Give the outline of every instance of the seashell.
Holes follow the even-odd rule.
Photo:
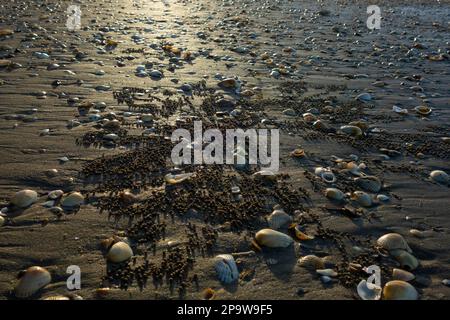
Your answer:
[[[169,174],[166,175],[165,178],[166,183],[170,185],[174,185],[182,182],[194,176],[194,173],[186,173],[174,175],[169,173]]]
[[[421,115],[426,116],[430,114],[431,114],[432,110],[430,107],[424,106],[418,106],[413,109],[417,112],[415,113],[417,113]]]
[[[65,197],[61,202],[61,206],[66,207],[76,207],[82,205],[84,202],[84,197],[81,193],[77,192],[72,192],[72,193]]]
[[[305,151],[302,149],[296,149],[292,151],[291,154],[292,157],[300,158],[305,156]]]
[[[416,269],[419,265],[419,261],[411,254],[408,252],[404,250],[396,249],[398,250],[391,250],[390,253],[399,263],[401,267],[406,269],[408,270],[412,270]]]
[[[382,291],[382,288],[373,283],[369,283],[365,280],[361,280],[357,287],[357,291],[362,300],[380,300]]]
[[[120,263],[128,260],[133,256],[133,252],[131,248],[126,242],[120,241],[111,246],[106,256],[107,260],[113,263]]]
[[[307,112],[309,113],[304,113],[302,116],[304,121],[307,123],[312,123],[317,120],[316,116],[314,114]]]
[[[289,230],[294,234],[296,239],[301,240],[301,241],[310,240],[314,239],[314,236],[311,236],[306,234],[301,231],[298,224],[292,224],[289,226]]]
[[[407,282],[398,280],[395,280],[387,282],[383,289],[383,299],[388,300],[418,300],[419,295],[416,289],[412,285]]]
[[[276,181],[277,177],[277,174],[272,171],[268,170],[260,170],[262,171],[255,172],[253,175],[254,177],[262,180],[268,182],[272,182]]]
[[[320,275],[325,276],[331,277],[335,277],[339,274],[337,272],[332,269],[317,269],[316,272],[317,273]]]
[[[116,119],[112,120],[111,120],[104,123],[103,126],[106,129],[112,130],[116,130],[120,129],[121,123]]]
[[[435,170],[430,173],[430,178],[434,181],[438,183],[444,184],[448,184],[450,182],[450,178],[448,174],[445,172],[441,170]]]
[[[212,288],[208,288],[204,290],[202,294],[204,300],[210,300],[214,299],[216,292]]]
[[[313,123],[313,127],[318,130],[321,131],[328,131],[330,128],[326,123],[321,120],[317,120]]]
[[[6,221],[4,217],[0,215],[0,227],[4,225]]]
[[[303,257],[301,257],[298,261],[300,266],[311,270],[323,269],[324,268],[324,264],[323,259],[318,257],[314,255],[307,255]]]
[[[412,229],[408,232],[410,232],[410,234],[418,238],[424,238],[426,237],[426,233],[423,231],[421,231],[416,229]]]
[[[238,87],[238,83],[236,79],[232,78],[228,78],[219,82],[218,85],[220,87],[228,89],[233,89]]]
[[[66,296],[62,295],[57,295],[53,296],[49,296],[42,299],[40,300],[70,300],[70,298]]]
[[[105,140],[112,141],[116,141],[120,139],[120,138],[117,134],[111,133],[104,135],[103,138]]]
[[[362,176],[360,177],[354,179],[354,180],[356,184],[364,190],[371,192],[376,193],[380,191],[382,187],[382,183],[380,179],[378,177],[374,176]]]
[[[362,136],[363,132],[362,131],[359,127],[351,125],[345,125],[340,127],[341,132],[351,136],[358,137]]]
[[[332,280],[332,278],[328,276],[321,276],[320,278],[323,283],[326,284],[331,282]]]
[[[10,202],[14,205],[20,208],[25,208],[29,206],[38,200],[38,195],[36,191],[26,189],[18,192],[12,197]]]
[[[359,121],[353,121],[349,123],[349,125],[356,126],[360,128],[360,129],[364,131],[369,129],[369,125],[366,121],[362,120],[357,120]]]
[[[24,271],[20,278],[19,282],[15,288],[14,291],[15,296],[19,298],[26,298],[31,296],[51,282],[51,276],[49,272],[44,268],[37,266],[33,266]]]
[[[322,180],[323,180],[327,183],[332,183],[336,182],[336,178],[332,171],[328,170],[326,170],[322,172],[320,176],[321,176]]]
[[[256,242],[261,246],[265,246],[271,248],[283,248],[287,247],[295,241],[291,237],[283,233],[270,229],[262,229],[256,233],[255,238]]]
[[[395,280],[407,281],[406,282],[416,279],[415,278],[414,274],[404,270],[396,268],[393,269],[392,278]]]
[[[392,109],[394,112],[402,115],[406,115],[408,114],[408,110],[395,105],[394,105]]]
[[[62,190],[54,190],[48,193],[48,198],[52,200],[55,200],[61,197],[64,193]]]
[[[2,68],[7,67],[11,65],[11,61],[10,60],[0,59],[0,68]]]
[[[356,101],[357,100],[364,102],[370,101],[372,100],[372,96],[368,93],[362,93],[360,94],[356,97]]]
[[[273,211],[268,218],[268,223],[271,229],[275,229],[276,230],[280,228],[282,226],[288,224],[292,222],[292,217],[286,213],[282,209],[278,209]]]
[[[293,109],[284,109],[282,113],[287,116],[296,116],[296,111]]]
[[[390,197],[386,195],[382,194],[378,194],[380,195],[376,195],[378,196],[376,197],[378,201],[382,202],[386,202],[390,200]]]
[[[377,241],[377,245],[384,249],[389,251],[394,250],[400,249],[401,250],[405,250],[409,252],[413,252],[412,251],[404,238],[400,234],[396,233],[389,233],[380,237]]]
[[[373,205],[372,199],[370,195],[364,192],[360,191],[356,191],[352,193],[351,198],[351,199],[355,201],[362,206],[367,207],[369,207]]]
[[[325,196],[330,199],[339,201],[344,199],[344,193],[340,190],[336,188],[327,188],[325,191]]]
[[[227,254],[223,254],[215,257],[215,269],[218,277],[221,282],[228,284],[235,282],[239,277],[239,272],[235,261],[232,255]]]

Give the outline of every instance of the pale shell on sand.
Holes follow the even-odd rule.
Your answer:
[[[325,196],[330,199],[339,201],[344,199],[344,193],[340,190],[336,188],[327,188],[325,191]]]
[[[369,283],[365,280],[361,280],[357,287],[357,291],[362,300],[380,300],[381,296],[382,288],[373,283]]]
[[[18,283],[14,290],[15,296],[19,298],[26,298],[31,296],[35,294],[39,290],[47,285],[51,282],[51,276],[49,272],[44,268],[38,266],[34,266],[27,269],[20,278]]]
[[[377,245],[386,250],[390,251],[399,249],[401,250],[405,250],[409,252],[413,252],[412,251],[404,238],[400,234],[396,233],[389,233],[380,237],[377,241]]]
[[[116,243],[115,243],[109,250],[106,256],[107,260],[113,263],[120,263],[128,260],[133,256],[133,252],[131,248],[126,242],[121,241]]]
[[[386,284],[383,289],[383,299],[388,300],[418,300],[419,295],[416,289],[412,285],[407,282],[399,280],[394,280],[387,283]]]
[[[270,227],[271,228],[275,230],[276,230],[283,226],[292,222],[292,217],[286,213],[281,209],[275,209],[268,218],[268,223]]]
[[[264,246],[271,248],[285,248],[292,244],[295,241],[291,237],[283,233],[270,229],[262,229],[256,233],[255,238],[256,241],[259,245]]]
[[[215,257],[215,268],[217,275],[219,279],[222,283],[229,284],[235,282],[239,277],[239,272],[235,261],[232,255],[227,254],[223,254]]]
[[[417,258],[416,258],[410,253],[404,250],[399,249],[390,251],[390,253],[399,263],[401,267],[409,270],[413,270],[417,268],[419,266],[419,262]]]
[[[435,170],[430,173],[430,178],[434,181],[438,183],[444,184],[448,184],[450,181],[450,176],[445,172],[441,170]]]
[[[414,280],[415,278],[414,274],[402,269],[395,268],[393,269],[392,278],[395,280],[399,280],[406,281],[406,282]]]
[[[324,267],[324,263],[323,259],[314,255],[307,255],[303,257],[301,257],[298,261],[299,265],[304,268],[312,270],[323,269]]]
[[[77,192],[73,192],[64,198],[61,202],[61,206],[66,207],[75,207],[79,206],[84,203],[84,197],[81,193]]]
[[[18,192],[12,197],[10,202],[14,205],[20,208],[25,208],[29,206],[38,200],[38,196],[37,192],[33,190],[26,189]]]
[[[55,200],[61,197],[64,193],[62,190],[55,190],[48,193],[48,198],[52,200]]]
[[[372,199],[369,194],[366,193],[361,191],[356,191],[352,193],[351,199],[355,201],[359,204],[364,207],[368,207],[372,206],[373,202]]]
[[[354,179],[354,180],[359,187],[366,191],[376,193],[380,191],[382,187],[382,183],[378,177],[374,176],[362,176],[364,177],[359,177]]]

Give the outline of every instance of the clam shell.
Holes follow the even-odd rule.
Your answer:
[[[320,167],[317,167],[315,171],[316,175],[320,176],[324,182],[328,183],[332,183],[336,182],[336,178],[332,171],[331,170]]]
[[[360,94],[356,97],[356,101],[357,100],[364,102],[370,101],[372,100],[372,96],[368,93],[362,93]]]
[[[408,110],[395,105],[394,105],[392,109],[394,112],[402,115],[406,115],[408,114]]]
[[[382,183],[381,181],[378,177],[374,176],[362,176],[364,177],[359,177],[354,179],[355,183],[361,188],[366,191],[376,193],[380,191],[382,187]]]
[[[357,291],[362,300],[380,300],[382,291],[382,288],[372,283],[369,283],[365,280],[361,280],[357,287]]]
[[[38,195],[36,191],[26,189],[18,192],[12,197],[10,202],[14,205],[21,208],[25,208],[29,206],[38,200]]]
[[[37,266],[29,267],[25,272],[20,278],[19,282],[15,288],[14,291],[15,296],[19,298],[26,298],[31,296],[35,294],[39,290],[47,285],[51,282],[51,276],[49,272],[44,268]]]
[[[278,209],[279,210],[274,210],[268,218],[268,223],[271,229],[275,229],[276,230],[283,226],[292,222],[292,217],[286,213],[282,210]]]
[[[324,264],[323,259],[314,255],[307,255],[303,257],[301,257],[298,261],[300,266],[311,270],[323,269],[324,268]]]
[[[416,269],[419,265],[419,261],[411,254],[407,251],[398,249],[399,250],[394,250],[390,251],[390,254],[398,261],[402,268],[409,269],[407,270],[412,270]]]
[[[418,106],[413,109],[417,112],[415,113],[417,113],[421,115],[426,116],[430,114],[431,114],[432,110],[430,107],[424,106]]]
[[[404,270],[396,268],[393,269],[392,278],[395,280],[407,281],[406,282],[416,279],[415,278],[414,274]]]
[[[430,177],[433,181],[444,184],[448,184],[450,182],[450,178],[448,174],[445,172],[441,170],[435,170],[430,173]]]
[[[330,199],[339,201],[343,199],[344,199],[344,193],[340,190],[336,188],[327,188],[325,191],[325,196]]]
[[[48,193],[48,198],[52,200],[55,200],[61,197],[64,193],[62,190],[55,190]]]
[[[232,255],[227,254],[223,254],[215,257],[215,269],[219,280],[223,283],[229,284],[235,282],[239,277],[239,272],[235,261]]]
[[[345,125],[340,127],[341,132],[342,132],[348,135],[357,137],[362,136],[363,133],[362,132],[361,128],[360,128],[356,126],[349,125]]]
[[[123,262],[128,260],[133,256],[133,252],[131,248],[126,242],[120,241],[111,246],[106,256],[107,260],[113,263],[118,263]]]
[[[5,223],[5,218],[4,217],[0,215],[0,227],[4,225]]]
[[[362,206],[367,207],[368,207],[372,206],[373,202],[371,196],[368,194],[364,192],[360,191],[356,191],[352,193],[352,195],[351,199],[355,201]]]
[[[61,202],[61,206],[66,207],[74,207],[82,205],[84,201],[84,197],[81,193],[77,192],[73,192],[64,198]]]
[[[404,238],[400,234],[394,233],[389,233],[380,237],[377,241],[377,245],[384,249],[389,251],[394,250],[400,249],[401,250],[405,250],[409,252],[413,252],[412,251]]]
[[[390,197],[386,195],[382,194],[378,194],[380,195],[376,195],[378,196],[376,197],[378,201],[385,202],[389,201],[390,199]]]
[[[317,269],[316,272],[317,273],[320,275],[325,276],[331,277],[335,277],[339,274],[337,272],[332,269]]]
[[[270,229],[262,229],[256,233],[255,238],[256,241],[259,245],[264,246],[271,248],[283,248],[287,247],[295,241],[291,237],[283,233]]]
[[[412,285],[407,282],[398,280],[394,280],[387,283],[386,284],[383,289],[383,299],[388,300],[418,300],[419,295],[416,289]]]

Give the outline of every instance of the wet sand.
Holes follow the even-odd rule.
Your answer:
[[[5,224],[0,227],[0,298],[12,300],[17,272],[32,266],[43,266],[52,273],[52,282],[32,298],[66,294],[66,267],[77,264],[82,271],[81,289],[73,292],[85,299],[202,299],[205,288],[213,288],[216,299],[359,299],[355,286],[365,275],[358,273],[346,278],[345,266],[350,262],[381,264],[383,285],[390,280],[392,268],[397,266],[394,259],[378,256],[374,246],[378,237],[390,232],[402,234],[420,263],[412,283],[422,299],[450,299],[450,289],[441,282],[449,277],[449,188],[428,179],[432,170],[450,171],[449,114],[449,38],[450,4],[433,1],[383,1],[380,5],[383,17],[381,30],[369,31],[366,26],[366,3],[359,1],[282,1],[276,2],[224,1],[76,1],[82,11],[82,30],[67,32],[65,12],[72,1],[29,1],[26,8],[19,2],[9,1],[0,7],[0,27],[14,30],[14,34],[0,38],[0,58],[16,63],[0,69],[0,209],[8,206],[13,193],[25,188],[39,192],[39,200],[28,209],[4,211]],[[197,178],[173,187],[165,186],[163,176],[174,168],[170,163],[160,167],[154,164],[165,154],[159,145],[151,146],[151,161],[132,164],[141,175],[152,172],[148,182],[139,180],[132,190],[137,196],[137,203],[124,206],[119,195],[108,192],[129,190],[129,174],[95,184],[89,173],[98,174],[102,158],[132,153],[127,162],[111,166],[116,175],[134,159],[149,160],[131,152],[148,147],[153,138],[142,138],[143,144],[134,150],[127,142],[139,140],[146,128],[136,122],[144,111],[120,103],[114,96],[125,87],[149,89],[144,96],[135,96],[136,103],[148,94],[159,99],[157,109],[168,99],[180,110],[163,109],[167,115],[155,111],[156,133],[166,124],[173,131],[175,119],[192,114],[228,127],[227,116],[217,116],[216,111],[244,110],[244,115],[234,122],[235,127],[280,128],[280,174],[275,185],[257,184],[251,174],[228,168],[186,168],[197,172]],[[389,196],[389,201],[364,208],[348,200],[349,207],[362,210],[359,218],[322,208],[329,206],[342,207],[345,203],[330,202],[322,193],[328,185],[313,174],[316,167],[332,167],[338,179],[335,186],[346,192],[356,191],[352,174],[340,171],[331,156],[346,159],[355,154],[367,167],[363,172],[380,177],[385,185],[379,193]],[[268,226],[265,219],[279,203],[305,233],[316,236],[314,240],[298,241],[287,249],[253,250],[251,240],[257,231]],[[127,134],[118,143],[106,145],[100,135],[100,147],[87,146],[87,133],[104,132],[105,127],[78,115],[77,107],[68,105],[67,99],[76,97],[85,102],[104,102],[107,107],[99,112],[101,119],[116,117]],[[107,264],[99,242],[112,236],[129,237],[137,262],[112,267],[107,277]],[[78,210],[56,215],[42,205],[49,190],[82,191],[87,201]],[[214,255],[233,252],[241,275],[238,283],[221,285],[214,269]],[[326,258],[339,275],[326,285],[316,273],[301,267],[297,260],[308,253]],[[224,202],[206,207],[207,201],[192,190],[209,189],[212,198],[226,199],[231,191],[219,189],[229,185],[228,175],[240,184],[247,206]],[[114,268],[138,275],[147,258],[151,265],[147,286],[141,291],[136,279],[126,288],[125,279],[111,272]],[[356,138],[339,133],[340,126],[363,120],[364,137]],[[137,66],[146,64],[164,73],[162,80],[135,76]],[[239,78],[241,89],[238,93],[220,89],[218,76]],[[302,114],[313,111],[329,128],[325,131],[304,121]],[[206,89],[194,90],[192,96],[178,90],[185,83],[196,84],[205,79]],[[432,108],[430,116],[420,116],[413,110],[422,104]],[[226,96],[236,106],[223,108],[216,95]],[[306,156],[298,160],[289,155],[295,148],[304,148]],[[370,93],[372,101],[358,103],[354,98],[361,93]],[[393,104],[409,110],[408,116],[392,112]],[[174,285],[160,269],[173,268]],[[177,99],[188,95],[197,111]],[[139,235],[145,221],[149,226],[148,239]],[[33,52],[47,52],[49,59],[39,59]],[[410,234],[411,228],[423,231],[421,238]],[[80,126],[68,127],[70,120],[80,121]],[[118,46],[104,46],[110,37]],[[204,208],[196,208],[188,201],[200,203]],[[285,109],[293,109],[293,116],[286,115]],[[358,258],[357,245],[365,255]],[[59,86],[51,86],[56,79],[62,81]],[[46,70],[56,62],[57,70]],[[282,192],[293,196],[286,201]],[[282,74],[274,78],[274,68]],[[154,231],[163,225],[164,232]],[[61,156],[70,160],[62,164]]]

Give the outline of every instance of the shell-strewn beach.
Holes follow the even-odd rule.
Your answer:
[[[0,299],[288,299],[369,299],[449,300],[450,296],[450,87],[450,3],[443,1],[376,1],[381,15],[379,29],[372,29],[378,12],[366,9],[373,4],[367,1],[133,0],[51,0],[23,1],[8,0],[0,4]],[[270,170],[259,164],[173,164],[171,154],[177,143],[170,139],[177,128],[193,134],[195,121],[201,121],[203,129],[271,129],[279,133],[279,170]],[[234,154],[251,154],[250,148],[235,148]],[[377,270],[375,284],[367,284],[373,268]],[[191,140],[189,151],[203,144]]]

